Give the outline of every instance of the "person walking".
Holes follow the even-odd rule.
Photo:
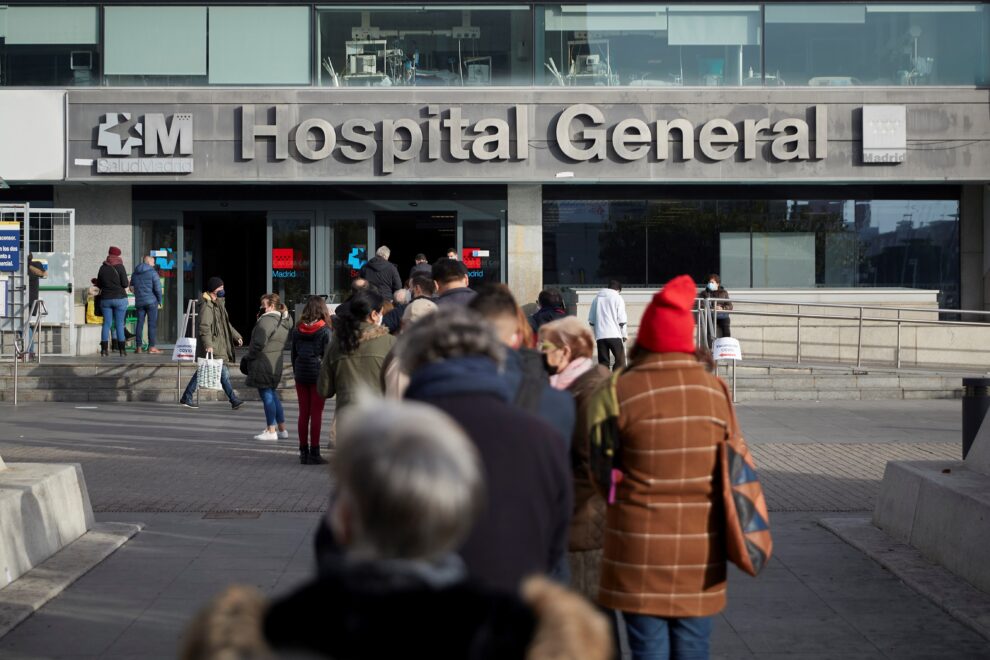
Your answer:
[[[422,253],[418,253],[414,258],[414,265],[410,270],[407,280],[411,280],[418,276],[432,277],[432,267],[428,262],[427,257]]]
[[[627,318],[625,303],[620,294],[622,289],[621,284],[616,280],[610,280],[607,287],[599,291],[591,306],[588,321],[594,330],[599,363],[606,367],[612,365],[614,369],[624,368],[627,363],[624,344],[628,337]],[[611,363],[614,356],[614,365]]]
[[[299,407],[298,432],[300,459],[301,464],[323,464],[327,461],[321,457],[320,444],[322,417],[326,401],[319,393],[317,387],[322,359],[331,339],[329,311],[322,297],[312,296],[305,305],[297,325],[292,332],[290,353]]]
[[[96,285],[100,290],[103,321],[100,346],[102,356],[108,356],[108,345],[113,338],[121,358],[126,356],[126,341],[124,323],[128,302],[127,290],[129,285],[128,276],[121,257],[120,247],[111,246],[105,260],[99,268]]]
[[[368,281],[369,285],[387,301],[392,301],[394,291],[402,288],[402,281],[396,266],[389,261],[391,252],[389,247],[382,245],[376,251],[376,256],[369,260],[360,270],[360,276]]]
[[[590,476],[590,450],[586,422],[588,405],[592,395],[609,378],[609,371],[593,359],[595,344],[591,328],[577,317],[569,316],[540,326],[539,343],[550,375],[550,386],[573,395],[577,411],[577,422],[571,442],[570,451],[574,493],[574,502],[569,535],[568,554],[572,587],[593,601],[597,598],[600,576],[606,503],[594,488]]]
[[[266,422],[266,429],[252,438],[261,441],[271,441],[289,437],[286,429],[284,411],[277,391],[283,371],[283,354],[292,326],[287,312],[277,293],[267,293],[260,298],[260,316],[252,331],[248,353],[244,358],[249,363],[246,385],[257,388],[264,407]]]
[[[718,462],[718,447],[727,440],[733,417],[732,405],[721,382],[710,372],[710,365],[696,357],[695,326],[692,311],[697,291],[692,277],[683,275],[673,279],[653,297],[643,316],[629,368],[616,379],[615,394],[620,412],[617,429],[623,477],[616,483],[614,502],[607,510],[599,604],[622,612],[633,660],[661,658],[693,659],[708,658],[713,619],[726,605],[726,534]]]
[[[317,386],[320,396],[327,398],[336,397],[335,422],[354,401],[362,390],[381,394],[383,390],[381,375],[384,361],[396,340],[382,324],[384,300],[376,291],[364,290],[356,292],[350,300],[350,312],[346,315],[336,317],[335,332],[321,364]]]
[[[559,290],[555,288],[551,288],[541,291],[538,297],[539,310],[529,317],[529,322],[534,333],[538,332],[539,328],[543,325],[550,322],[567,316],[567,312],[564,306],[562,296]]]
[[[47,277],[45,266],[42,262],[36,259],[33,253],[28,253],[28,289],[29,293],[28,302],[28,311],[33,313],[35,302],[39,299],[40,291],[40,280]],[[35,357],[35,343],[34,324],[33,319],[28,328],[28,340],[26,352],[30,360]]]
[[[572,502],[572,488],[565,440],[544,420],[513,405],[511,390],[498,372],[507,352],[492,326],[475,311],[458,306],[442,308],[420,320],[400,336],[398,354],[402,369],[412,375],[404,397],[435,406],[450,415],[465,431],[481,455],[487,484],[486,500],[489,504],[459,551],[471,577],[484,586],[504,592],[517,593],[522,579],[532,574],[551,574],[565,553]]]
[[[216,359],[224,360],[221,373],[221,385],[234,411],[238,409],[244,404],[236,395],[230,381],[229,366],[235,359],[235,346],[242,346],[243,338],[230,323],[225,304],[225,287],[222,279],[215,276],[207,280],[206,287],[197,306],[198,317],[196,354],[198,358],[205,358],[208,352]],[[193,398],[198,385],[198,372],[193,374],[179,401],[182,406],[195,409],[199,407]]]
[[[731,337],[730,326],[730,315],[727,313],[733,309],[733,303],[729,301],[730,296],[728,292],[721,284],[720,276],[716,273],[711,273],[707,279],[706,285],[700,296],[705,299],[714,300],[726,300],[726,302],[715,302],[712,306],[715,311],[715,321],[718,332],[721,337]]]
[[[162,352],[156,347],[157,335],[158,311],[163,299],[161,281],[155,266],[154,257],[146,256],[134,269],[131,279],[131,287],[135,297],[135,307],[137,312],[135,353],[142,353],[145,320],[147,320],[148,330],[148,342],[147,353],[157,354]]]

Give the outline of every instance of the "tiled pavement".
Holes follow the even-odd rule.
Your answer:
[[[164,405],[131,403],[79,410],[71,403],[5,408],[0,426],[0,454],[8,461],[77,461],[82,463],[92,499],[102,521],[144,521],[146,530],[0,641],[0,658],[174,658],[180,633],[191,615],[215,592],[230,581],[254,584],[269,594],[281,593],[303,580],[313,570],[312,532],[325,505],[328,477],[322,468],[299,465],[293,454],[294,440],[262,445],[248,438],[260,427],[260,407],[233,412],[222,404],[207,404],[197,412]],[[859,402],[742,404],[740,420],[756,455],[774,514],[775,559],[757,580],[733,572],[728,609],[717,619],[713,653],[720,658],[907,658],[990,658],[990,645],[897,580],[883,568],[816,524],[820,511],[863,511],[871,509],[884,463],[891,458],[956,458],[958,454],[959,402]],[[231,518],[219,511],[272,511],[253,517]]]

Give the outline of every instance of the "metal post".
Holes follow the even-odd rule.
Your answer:
[[[901,311],[899,308],[897,311],[896,338],[895,361],[896,368],[901,368]]]
[[[18,363],[20,359],[20,353],[19,342],[15,335],[14,342],[14,368],[13,366],[14,384],[13,390],[14,396],[14,401],[13,401],[15,408],[18,404]]]
[[[858,337],[857,348],[857,367],[861,367],[862,338],[863,322],[863,314],[864,312],[863,307],[859,307]]]
[[[797,306],[797,326],[796,333],[797,331],[796,342],[796,361],[799,365],[801,362],[801,306],[799,303]]]
[[[733,403],[737,403],[736,390],[736,360],[732,360],[732,397]]]

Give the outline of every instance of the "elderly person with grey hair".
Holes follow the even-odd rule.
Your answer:
[[[393,292],[402,288],[402,281],[396,266],[389,261],[391,253],[390,249],[383,245],[376,250],[376,255],[363,266],[360,271],[360,276],[368,281],[371,288],[377,292],[388,301],[393,301]]]
[[[549,660],[554,657],[605,660],[612,652],[607,621],[586,600],[540,577],[527,580],[520,593],[499,594],[469,583],[463,563],[453,552],[463,541],[484,504],[484,477],[477,452],[452,419],[430,406],[414,403],[380,402],[360,408],[341,423],[338,450],[331,464],[336,486],[326,520],[341,551],[322,562],[320,577],[287,597],[267,606],[258,592],[242,588],[229,589],[195,620],[187,634],[183,657],[193,659],[229,657],[248,658],[271,657],[272,651],[301,651],[334,658],[396,658],[405,657]]]
[[[393,308],[386,312],[382,320],[382,325],[386,327],[392,335],[398,334],[401,329],[403,314],[409,305],[410,297],[409,289],[401,288],[393,291]]]
[[[565,441],[550,424],[512,404],[512,394],[499,372],[506,350],[493,329],[476,311],[453,305],[426,316],[402,334],[396,348],[402,370],[411,375],[405,398],[432,404],[449,415],[462,426],[481,455],[487,483],[488,506],[460,550],[472,577],[487,586],[507,592],[516,592],[524,575],[550,572],[566,549],[572,502],[572,480]]]

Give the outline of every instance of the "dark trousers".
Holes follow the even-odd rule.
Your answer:
[[[609,367],[611,362],[610,355],[614,358],[614,368],[626,367],[626,358],[623,340],[618,338],[597,339],[597,343],[598,360],[601,365]]]
[[[136,336],[136,343],[139,348],[143,346],[143,339],[145,320],[147,320],[148,330],[148,347],[152,348],[156,347],[157,335],[158,313],[158,306],[156,302],[152,304],[137,306],[137,319],[135,332]]]
[[[727,314],[725,317],[720,318],[716,318],[716,324],[720,337],[731,337],[730,328],[730,319]]]
[[[297,382],[295,386],[299,404],[298,430],[299,446],[318,448],[320,444],[322,417],[326,400],[318,392],[316,384],[302,384]]]

